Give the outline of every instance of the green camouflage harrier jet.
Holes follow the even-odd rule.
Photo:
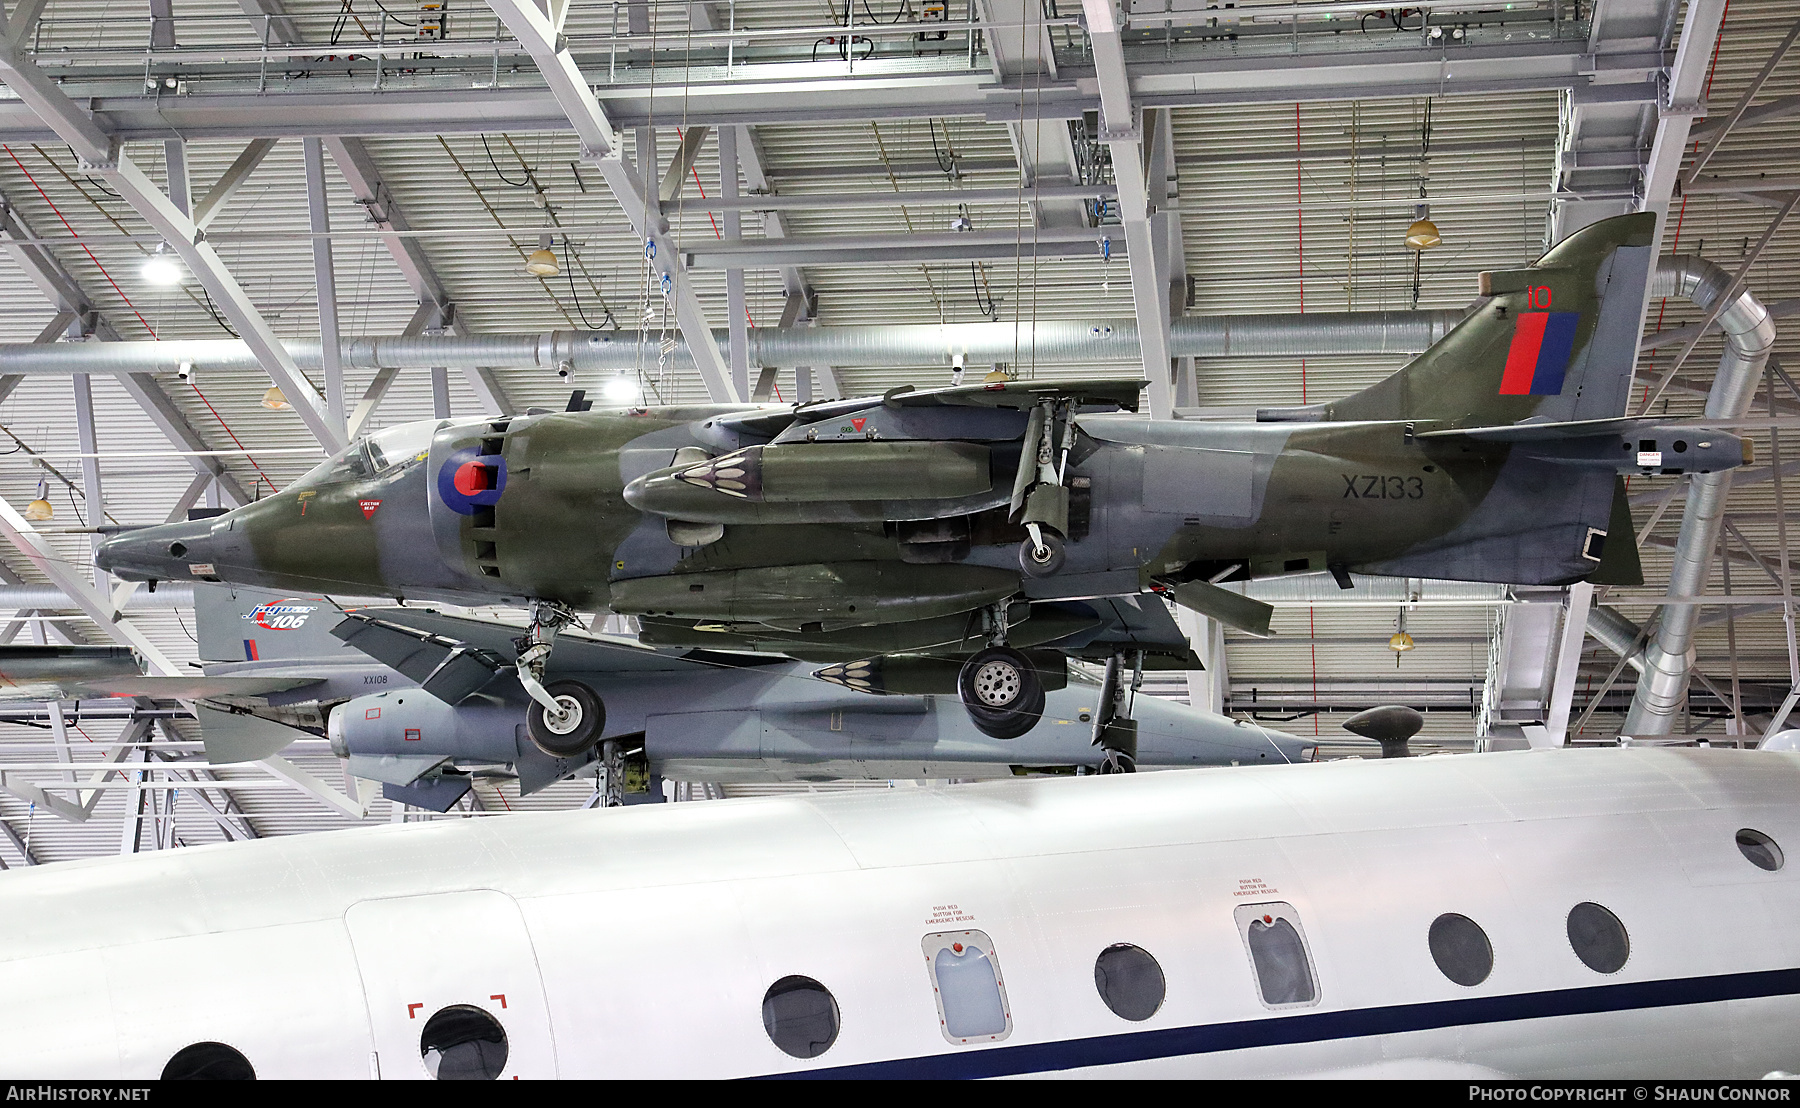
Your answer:
[[[868,691],[956,691],[981,730],[1004,739],[1030,729],[1071,655],[1101,659],[1197,666],[1160,601],[1134,599],[1155,592],[1235,626],[1266,634],[1270,609],[1218,583],[1268,575],[1329,571],[1347,588],[1351,572],[1527,584],[1640,580],[1621,474],[1719,471],[1746,463],[1747,443],[1724,431],[1624,418],[1652,253],[1653,216],[1640,213],[1583,228],[1527,268],[1483,274],[1475,308],[1449,335],[1388,379],[1336,402],[1260,411],[1255,422],[1153,421],[1135,414],[1142,380],[995,383],[790,406],[712,406],[554,412],[400,425],[360,440],[278,494],[215,518],[134,530],[104,544],[98,563],[124,579],[219,581],[285,590],[524,605],[533,613],[515,665],[534,701],[531,734],[551,752],[580,751],[605,736],[604,705],[578,682],[543,686],[554,634],[586,609],[638,616],[646,642],[773,652],[832,664],[817,675]],[[469,648],[443,664],[476,676],[439,681],[457,691],[514,662]]]

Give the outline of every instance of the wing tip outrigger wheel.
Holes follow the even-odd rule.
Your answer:
[[[545,690],[561,709],[560,714],[552,714],[544,705],[533,702],[528,713],[528,732],[534,744],[552,757],[567,758],[584,753],[599,740],[605,725],[604,705],[599,696],[584,684],[574,681],[562,681],[549,685]]]
[[[992,738],[1015,739],[1031,730],[1043,716],[1046,690],[1036,668],[1022,652],[1006,646],[991,646],[975,654],[963,665],[958,678],[959,696],[976,728]]]
[[[1065,563],[1066,555],[1064,540],[1056,531],[1034,522],[1027,525],[1029,537],[1020,543],[1019,558],[1021,569],[1026,575],[1036,578],[1048,577],[1058,572]]]

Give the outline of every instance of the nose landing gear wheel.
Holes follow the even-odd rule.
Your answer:
[[[1045,704],[1045,690],[1037,670],[1021,652],[1007,647],[991,647],[974,655],[963,666],[958,679],[959,696],[976,728],[991,737],[1001,739],[1017,738],[1033,728],[1042,716]]]
[[[1120,751],[1106,750],[1096,772],[1100,774],[1136,773],[1135,760],[1132,756]]]
[[[533,701],[528,713],[528,732],[533,742],[546,753],[559,758],[573,757],[585,752],[597,742],[604,730],[605,716],[603,703],[593,691],[579,682],[565,681],[549,685],[546,690],[564,710],[561,719],[550,715],[545,707]]]

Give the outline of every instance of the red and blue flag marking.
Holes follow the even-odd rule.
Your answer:
[[[1572,355],[1579,316],[1578,312],[1525,312],[1519,314],[1499,391],[1500,395],[1550,396],[1561,394],[1567,368]]]

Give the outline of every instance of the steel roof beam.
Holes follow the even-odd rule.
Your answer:
[[[687,245],[682,254],[688,266],[696,269],[743,268],[777,268],[791,266],[873,266],[938,262],[1013,260],[1021,246],[1016,230],[930,234],[867,236],[842,235],[772,240],[749,239],[704,241]],[[1118,237],[1119,228],[1047,229],[1039,232],[1032,247],[1038,257],[1099,257],[1103,239],[1110,239],[1113,253],[1130,253]],[[1141,249],[1149,253],[1148,239]]]
[[[232,197],[279,141],[272,138],[258,138],[249,142],[209,191],[193,208],[192,215],[196,227],[203,230],[211,223],[225,203]]]
[[[21,44],[35,33],[40,17],[49,0],[19,0],[5,20],[7,40],[15,45]]]
[[[1800,112],[1800,94],[1778,98],[1744,111],[1736,120],[1733,126],[1739,129],[1774,121]],[[1690,137],[1696,139],[1708,137],[1725,126],[1725,119],[1721,119],[1696,124],[1691,128]]]
[[[308,205],[309,225],[314,237],[312,246],[326,413],[333,426],[346,436],[344,383],[337,306],[337,292],[330,237],[330,226],[324,170],[324,150],[320,139],[303,139],[303,169]]]
[[[1737,101],[1718,126],[1710,130],[1701,149],[1682,178],[1683,187],[1691,185],[1733,128],[1744,116],[1751,102],[1777,65],[1800,36],[1800,22],[1796,22],[1783,39],[1778,43],[1765,63],[1741,93]]]
[[[4,836],[21,858],[24,865],[33,866],[40,864],[39,859],[28,849],[23,839],[7,821],[0,819],[0,834]]]
[[[1133,68],[1131,97],[1141,107],[1216,107],[1243,104],[1568,90],[1574,104],[1653,104],[1664,56],[1660,50],[1624,50],[1596,55],[1582,42],[1542,42],[1471,48],[1447,76],[1440,51],[1405,50],[1213,61],[1145,62]],[[441,87],[373,90],[352,87],[294,92],[191,92],[176,98],[145,92],[140,70],[130,78],[89,78],[70,70],[62,80],[121,141],[357,135],[426,135],[510,131],[565,132],[570,123],[552,89],[534,87],[471,88],[466,77],[444,77]],[[714,127],[749,124],[969,117],[995,122],[1076,118],[1099,107],[1096,72],[1072,69],[1026,94],[988,73],[957,70],[934,74],[874,72],[829,80],[793,78],[790,66],[750,66],[734,68],[734,79],[683,86],[681,74],[659,69],[654,109],[649,85],[617,83],[586,95],[616,129],[648,125],[652,116]],[[42,141],[55,135],[47,120],[28,105],[0,104],[0,142]]]
[[[767,401],[774,386],[773,368],[763,369],[754,392],[751,386],[748,353],[748,310],[744,268],[737,266],[726,270],[727,353],[733,382],[739,394],[759,403]],[[720,171],[720,193],[725,198],[736,199],[739,193],[740,171],[739,128],[724,128],[719,131],[718,156]],[[740,238],[743,218],[738,210],[724,212],[724,234],[732,239]],[[683,154],[688,146],[684,141]]]
[[[0,194],[0,240],[24,273],[56,309],[82,318],[95,312],[91,301],[51,252],[22,221],[7,199]]]
[[[341,426],[334,423],[324,408],[323,398],[293,362],[251,298],[189,218],[178,210],[146,175],[121,153],[111,164],[94,163],[94,172],[108,182],[170,245],[256,355],[260,364],[326,452],[335,452],[345,444]]]
[[[766,195],[775,192],[765,168],[766,160],[760,139],[753,126],[740,125],[736,127],[737,154],[742,177],[752,192]],[[694,27],[709,31],[720,29],[717,4],[708,2],[693,2],[688,5],[690,21]],[[785,267],[782,272],[784,293],[791,295],[803,291],[810,305],[812,296],[802,273],[798,267]],[[767,238],[783,238],[789,236],[785,220],[778,211],[769,211],[764,218],[764,233]],[[720,143],[724,143],[725,128],[720,128]],[[686,204],[685,210],[694,210],[694,204]]]
[[[94,417],[90,374],[74,374],[71,378],[78,449],[85,456],[80,459],[83,500],[87,507],[86,527],[97,529],[106,523],[104,496]],[[109,577],[96,563],[91,570],[93,583],[96,589],[106,589]],[[91,560],[96,554],[104,536],[96,530],[89,536]]]
[[[664,173],[658,191],[659,202],[665,204],[676,201],[680,196],[707,137],[711,134],[711,128],[703,124],[687,126],[682,133],[678,149]]]
[[[656,208],[656,194],[649,189],[655,165],[632,167],[625,159],[618,134],[568,51],[566,41],[531,0],[489,0],[490,6],[530,53],[579,139],[582,159],[599,169],[651,257],[653,268],[660,270],[666,296],[674,302],[675,316],[710,397],[716,402],[738,402],[742,400],[717,345],[667,225]]]
[[[1083,10],[1092,49],[1101,102],[1100,139],[1109,146],[1125,241],[1145,375],[1149,381],[1148,396],[1151,418],[1171,419],[1174,405],[1169,348],[1169,314],[1166,261],[1158,257],[1167,254],[1166,218],[1156,221],[1146,158],[1147,131],[1167,125],[1166,115],[1159,119],[1133,106],[1131,79],[1127,70],[1114,0],[1083,0]],[[1156,249],[1160,237],[1164,248]]]
[[[1637,210],[1656,213],[1657,221],[1652,243],[1653,257],[1661,255],[1672,198],[1694,120],[1706,113],[1702,100],[1711,59],[1728,0],[1689,0],[1683,19],[1678,47],[1658,102],[1654,139],[1643,166]],[[1639,334],[1648,312],[1652,282],[1646,284],[1644,311],[1640,313]],[[1674,375],[1666,373],[1660,389],[1668,384]]]
[[[4,499],[0,497],[0,534],[33,564],[111,638],[138,651],[154,675],[176,676],[181,672],[146,635],[130,621],[115,617],[109,598],[82,579],[76,568],[58,558],[49,548],[40,534]]]
[[[384,244],[423,309],[457,334],[467,334],[455,312],[453,302],[420,242],[406,235],[413,228],[384,182],[376,162],[361,138],[343,136],[327,128],[308,137],[320,138],[372,223],[395,234],[383,236]],[[297,26],[286,15],[282,0],[238,0],[242,9],[270,40],[292,45],[306,41]],[[490,415],[513,411],[509,398],[491,369],[469,370],[468,382]],[[214,191],[229,182],[234,190],[268,151],[253,144],[233,164]],[[376,380],[348,425],[354,435],[380,400],[392,378]]]
[[[1035,118],[1007,123],[1018,166],[1031,196],[1040,201],[1033,215],[1039,226],[1085,226],[1090,222],[1081,197],[1039,192],[1045,182],[1053,186],[1071,184],[1079,180],[1080,168],[1066,121]],[[1059,81],[1059,70],[1040,0],[984,0],[980,9],[990,26],[984,35],[995,77],[1018,90],[1019,99],[1026,100],[1042,83]]]
[[[248,295],[191,220],[121,150],[118,142],[108,135],[46,75],[6,44],[0,44],[0,77],[25,102],[51,123],[87,169],[110,184],[169,244],[207,290],[309,429],[328,452],[344,446],[341,429],[334,428],[321,408],[321,398],[292,361]]]
[[[1703,96],[1710,61],[1728,0],[1689,0],[1674,61],[1667,74],[1666,89],[1659,100],[1657,124],[1652,148],[1645,166],[1640,211],[1653,211],[1659,216],[1655,244],[1660,251],[1670,203],[1694,119],[1705,115]]]
[[[29,230],[0,195],[0,233],[23,270],[60,312],[38,341],[54,341],[54,332],[59,332],[68,324],[64,317],[93,319],[102,337],[116,341],[119,337],[73,278],[45,247],[20,244],[12,240],[32,237]],[[197,452],[211,450],[150,373],[119,375],[120,383],[170,443],[180,450]],[[239,504],[250,503],[250,496],[217,458],[191,455],[188,460],[195,470],[219,481],[221,488]]]
[[[367,213],[370,221],[383,230],[397,232],[382,238],[407,283],[421,303],[448,313],[452,302],[419,240],[405,236],[413,228],[388,187],[365,143],[356,138],[326,137],[324,143],[339,171]]]
[[[238,0],[239,6],[257,30],[261,39],[266,42],[285,43],[297,43],[304,40],[297,26],[287,13],[282,0]]]

